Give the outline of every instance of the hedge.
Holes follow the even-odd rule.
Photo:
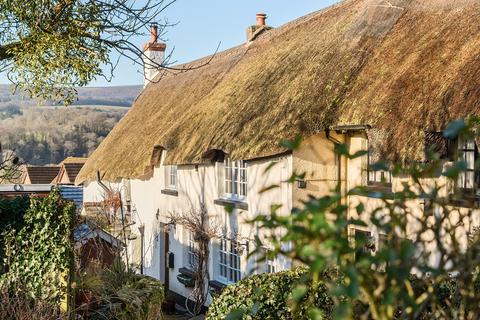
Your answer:
[[[210,306],[206,318],[207,320],[232,319],[242,319],[246,320],[255,319],[301,319],[306,318],[307,309],[303,308],[294,311],[290,302],[290,296],[292,291],[300,281],[308,277],[308,269],[301,267],[272,274],[266,274],[254,275],[242,280],[236,284],[226,287],[218,297],[214,298],[213,302]],[[327,294],[327,290],[325,286],[320,286],[320,288],[315,294],[315,305],[324,312],[325,317],[328,318],[332,311],[333,307],[333,301]],[[304,299],[307,299],[313,292],[308,292]]]
[[[303,267],[277,273],[254,275],[224,289],[222,293],[214,299],[207,313],[206,320],[231,320],[280,319],[284,320],[295,319],[308,319],[305,305],[294,311],[290,302],[290,296],[299,282],[308,285],[308,269]],[[438,305],[444,306],[453,319],[458,311],[459,296],[460,292],[456,278],[450,278],[434,286],[434,298]],[[326,287],[322,284],[315,294],[315,306],[321,310],[325,319],[330,319],[334,308],[333,300],[328,296]],[[429,278],[422,279],[412,275],[409,280],[417,297],[426,291]],[[353,319],[363,319],[368,313],[368,305],[356,299],[353,303]],[[424,320],[437,318],[429,302],[425,307],[417,319]],[[480,290],[480,276],[474,279],[477,295]],[[396,308],[395,319],[402,318],[402,307]],[[304,299],[308,298],[313,292],[308,292]],[[325,275],[329,278],[333,275]]]

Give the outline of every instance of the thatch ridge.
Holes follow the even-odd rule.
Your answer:
[[[424,145],[424,131],[441,131],[447,121],[480,112],[480,25],[479,21],[480,5],[477,0],[460,0],[454,6],[446,0],[349,0],[263,33],[253,43],[236,47],[216,55],[208,66],[184,72],[170,72],[144,90],[130,110],[89,159],[77,178],[77,182],[94,179],[97,169],[110,181],[125,177],[141,177],[150,163],[154,145],[167,149],[167,162],[181,164],[202,162],[202,155],[206,150],[221,149],[235,158],[249,159],[273,155],[284,151],[277,143],[283,138],[293,138],[296,134],[310,135],[320,132],[333,125],[350,124],[367,124],[386,131],[387,138],[381,149],[383,156],[394,161],[420,158]],[[209,61],[207,57],[193,63]]]

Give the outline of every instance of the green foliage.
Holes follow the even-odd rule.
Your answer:
[[[83,274],[78,280],[78,290],[77,295],[91,295],[90,301],[84,301],[84,304],[79,306],[79,312],[84,314],[89,319],[103,319],[128,320],[132,319],[147,320],[161,319],[161,306],[164,300],[165,291],[162,284],[156,279],[146,276],[137,274],[133,271],[126,268],[124,263],[120,259],[116,259],[110,268],[105,269],[99,274]]]
[[[325,286],[334,304],[332,316],[336,319],[478,319],[480,315],[480,298],[478,268],[480,261],[480,242],[477,237],[472,237],[471,223],[475,221],[474,211],[467,206],[460,209],[455,207],[448,186],[455,185],[460,173],[467,168],[463,161],[452,161],[447,164],[437,155],[431,155],[425,163],[412,163],[405,167],[388,165],[384,162],[371,166],[370,170],[389,170],[396,176],[404,177],[402,185],[389,192],[362,186],[344,192],[339,186],[326,196],[308,198],[288,216],[277,214],[279,206],[273,205],[269,214],[257,216],[252,222],[269,234],[268,245],[273,246],[272,253],[287,256],[297,263],[309,266],[310,281],[299,284],[289,292],[301,296],[307,287],[313,290]],[[471,139],[479,132],[480,120],[473,118],[466,121],[456,121],[446,128],[445,137],[452,140],[458,137]],[[318,319],[320,311],[310,296],[306,299],[298,299],[298,308],[307,308],[307,318]],[[349,145],[337,145],[335,151],[344,158],[352,160],[366,155],[364,151],[350,154]],[[378,243],[356,230],[374,230],[383,237]],[[254,300],[243,307],[247,310],[256,310],[255,303],[261,303],[263,299],[256,299],[254,294],[246,292],[245,296]],[[341,280],[321,277],[325,271],[335,269],[342,275]],[[233,304],[242,295],[231,292]],[[295,148],[299,145],[295,142],[283,144]],[[294,173],[289,183],[303,173]],[[257,239],[259,249],[265,245]],[[454,196],[469,196],[457,192]],[[262,253],[260,249],[250,254]],[[433,178],[446,181],[440,183]]]
[[[5,263],[8,270],[0,279],[1,286],[16,291],[20,290],[33,299],[58,303],[65,295],[67,291],[67,278],[69,273],[71,256],[73,251],[72,234],[73,229],[75,208],[73,204],[62,199],[59,192],[55,190],[47,197],[43,199],[31,199],[30,206],[24,217],[24,226],[19,230],[9,230],[5,236]]]
[[[41,97],[57,97],[68,102],[72,101],[75,91],[71,88],[65,91],[61,84],[69,86],[74,85],[84,86],[97,76],[102,74],[101,65],[109,61],[107,44],[97,40],[103,31],[102,26],[99,21],[106,13],[99,10],[103,9],[94,1],[87,2],[67,1],[45,1],[41,2],[33,1],[19,3],[1,0],[0,5],[0,20],[4,26],[10,23],[9,28],[2,27],[4,35],[0,38],[7,50],[1,58],[14,57],[10,77],[32,96]]]
[[[305,301],[311,298],[316,309],[319,315],[316,319],[323,319],[329,316],[333,308],[333,300],[328,296],[326,287],[322,285],[317,286],[317,290],[312,290],[310,275],[307,269],[299,267],[295,269],[272,274],[264,274],[254,275],[242,280],[236,284],[226,287],[222,292],[220,296],[216,297],[210,306],[206,318],[207,320],[228,319],[304,319],[309,311],[306,307],[297,308],[294,300]],[[300,283],[304,283],[303,287],[296,287]]]
[[[109,55],[114,51],[134,61],[141,61],[142,51],[130,41],[132,36],[142,34],[146,26],[156,19],[164,7],[163,0],[141,3],[137,1],[98,0],[88,1],[65,0],[22,1],[0,0],[0,72],[7,72],[8,78],[23,91],[34,97],[57,100],[69,104],[76,98],[76,86],[84,86],[100,75],[108,79],[105,69],[114,70],[116,63]]]
[[[3,269],[4,249],[5,248],[4,233],[12,229],[19,230],[23,227],[24,223],[24,215],[27,210],[29,206],[30,201],[28,197],[18,197],[13,199],[0,199],[0,266],[0,274]]]

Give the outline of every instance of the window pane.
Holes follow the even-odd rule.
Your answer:
[[[465,188],[465,178],[466,172],[460,172],[458,178],[458,184],[460,188]]]
[[[465,160],[467,167],[467,169],[469,169],[473,170],[474,169],[475,157],[475,152],[467,151],[465,151]]]
[[[468,171],[465,176],[466,176],[465,188],[472,189],[474,188],[474,172],[472,171]]]
[[[473,140],[469,140],[467,141],[466,142],[466,149],[474,150],[475,148],[475,144]]]
[[[232,174],[231,170],[230,163],[229,159],[226,159],[225,162],[225,193],[230,194],[231,192],[231,184]]]
[[[229,282],[235,282],[239,281],[241,277],[240,268],[240,256],[238,255],[237,246],[236,242],[228,240],[223,238],[220,243],[220,276]]]
[[[235,162],[233,166],[233,176],[232,181],[233,179],[232,190],[232,194],[237,195],[238,195],[238,182],[239,178],[237,177],[239,176],[238,169],[238,162]]]

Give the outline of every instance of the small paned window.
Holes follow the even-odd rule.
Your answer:
[[[461,171],[459,174],[457,182],[457,187],[464,190],[470,190],[472,191],[478,187],[478,175],[475,170],[475,165],[477,150],[474,140],[465,140],[459,139],[457,151],[458,151],[458,156],[457,161],[465,163],[465,170]]]
[[[268,255],[269,251],[270,250],[266,249],[266,258],[265,263],[266,267],[265,269],[267,273],[273,273],[277,272],[277,269],[276,258]]]
[[[381,170],[371,170],[371,165],[375,163],[372,159],[372,157],[371,150],[369,150],[368,155],[368,185],[378,185],[391,186],[391,174],[389,171]]]
[[[194,237],[194,233],[190,231],[188,233],[188,249],[187,253],[188,257],[188,263],[189,267],[193,270],[196,270],[198,264],[197,245]]]
[[[224,193],[226,197],[236,199],[242,199],[246,198],[247,194],[247,166],[245,161],[231,161],[230,159],[226,158],[224,162],[225,172],[224,189]]]
[[[220,260],[219,264],[220,272],[220,277],[222,281],[229,283],[235,283],[241,280],[241,271],[240,267],[241,261],[241,257],[238,248],[238,242],[233,240],[226,239],[224,236],[220,240]]]
[[[173,165],[171,165],[165,167],[165,174],[166,186],[165,184],[166,189],[176,190],[177,188],[177,166]]]

